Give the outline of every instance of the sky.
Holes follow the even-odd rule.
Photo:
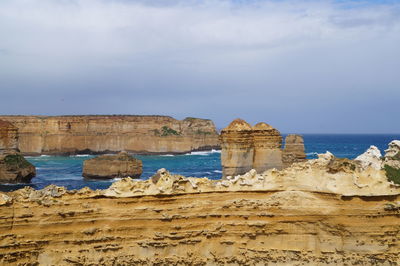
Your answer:
[[[51,115],[90,114],[149,114],[169,115],[179,119],[197,117],[212,119],[220,129],[236,118],[242,118],[252,124],[263,121],[286,133],[400,133],[400,1],[394,1],[222,0],[0,0],[0,114]]]

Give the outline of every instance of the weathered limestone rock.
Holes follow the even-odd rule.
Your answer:
[[[220,138],[222,151],[221,152],[221,162],[223,170],[223,176],[229,176],[243,174],[247,172],[252,169],[253,165],[254,148],[252,131],[252,127],[245,121],[240,119],[237,119],[232,122],[225,128],[221,132]]]
[[[20,154],[14,151],[9,150],[0,154],[0,183],[28,183],[36,174],[36,170],[34,166],[30,163]]]
[[[388,165],[395,168],[400,169],[400,141],[398,140],[393,140],[393,141],[389,143],[389,146],[387,150],[385,150],[384,163],[386,165]]]
[[[385,155],[383,165],[387,175],[388,179],[396,184],[400,184],[400,141],[398,140],[393,140],[393,141],[389,143],[389,148],[385,151]]]
[[[362,154],[355,158],[355,160],[360,162],[362,167],[365,169],[368,167],[371,167],[377,170],[383,169],[382,168],[382,155],[380,151],[376,146],[372,145],[366,152]]]
[[[102,155],[95,158],[84,161],[83,166],[83,176],[87,178],[100,179],[122,178],[124,177],[139,178],[142,173],[142,161],[134,158],[125,152],[121,152],[116,155]]]
[[[255,125],[252,132],[253,139],[254,145],[254,149],[253,168],[259,173],[271,168],[282,169],[283,165],[282,160],[282,152],[281,148],[282,142],[282,137],[279,131],[271,126],[262,122]]]
[[[0,121],[0,152],[3,150],[17,150],[18,148],[18,131],[17,127],[16,127],[9,122],[1,120]]]
[[[65,154],[88,153],[94,154],[124,151],[135,153],[156,153],[160,154],[171,153],[185,153],[195,150],[210,150],[219,148],[218,133],[213,122],[207,119],[191,118],[179,120],[166,116],[105,115],[96,116],[0,116],[1,120],[8,121],[18,128],[18,148],[24,154],[34,155],[45,154]]]
[[[294,134],[291,134],[286,136],[285,141],[285,147],[283,151],[283,165],[285,168],[296,162],[301,162],[306,160],[306,156],[305,152],[304,141],[302,136]]]

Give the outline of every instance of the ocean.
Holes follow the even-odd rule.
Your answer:
[[[28,184],[6,184],[0,185],[0,191],[10,191],[18,189],[28,185],[36,189],[41,189],[51,184],[59,186],[63,186],[69,189],[79,189],[85,187],[89,187],[93,189],[104,189],[109,187],[115,180],[88,180],[81,177],[83,161],[95,157],[91,155],[77,155],[75,156],[50,156],[26,157],[26,159],[36,166],[37,176]],[[159,168],[165,168],[174,174],[196,177],[207,177],[211,179],[221,179],[221,174],[220,151],[213,150],[208,152],[194,152],[182,155],[136,155],[135,157],[143,161],[143,172],[141,179],[145,180],[152,176]],[[383,134],[377,135],[335,134],[303,134],[304,138],[307,158],[311,159],[316,158],[318,153],[332,152],[337,157],[341,157],[353,159],[362,153],[372,145],[377,146],[383,154],[389,142],[395,139],[400,139],[400,134],[394,135]]]

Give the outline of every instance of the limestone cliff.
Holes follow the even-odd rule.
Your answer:
[[[33,264],[48,265],[282,265],[395,265],[400,264],[400,222],[400,187],[388,181],[384,171],[370,167],[364,168],[360,162],[338,159],[327,153],[314,160],[297,163],[281,171],[272,169],[258,175],[254,171],[225,180],[210,180],[206,178],[188,178],[169,174],[164,168],[148,181],[137,181],[127,178],[113,184],[109,189],[94,191],[86,188],[78,191],[67,191],[63,188],[51,186],[39,191],[27,188],[10,193],[0,193],[0,264],[11,265]]]
[[[195,150],[219,148],[218,134],[212,121],[204,119],[190,118],[179,120],[166,116],[138,116],[116,115],[113,116],[0,116],[0,119],[12,123],[18,130],[18,148],[25,154],[60,154],[116,152],[124,150],[136,153],[183,153]]]
[[[9,122],[2,120],[0,120],[0,152],[6,150],[16,150],[18,147],[18,129],[14,125]]]

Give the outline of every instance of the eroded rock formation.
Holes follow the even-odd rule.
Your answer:
[[[205,265],[262,265],[266,264],[289,265],[297,264],[310,265],[377,265],[395,265],[400,263],[400,243],[398,239],[400,232],[400,187],[388,182],[384,171],[369,167],[365,169],[356,161],[338,159],[328,153],[314,160],[298,163],[280,171],[273,169],[258,174],[253,170],[243,175],[224,180],[210,180],[206,178],[187,178],[171,174],[163,168],[151,180],[137,181],[127,178],[114,183],[109,189],[93,191],[87,188],[76,191],[68,191],[63,188],[53,186],[37,191],[28,187],[11,193],[0,193],[0,263],[8,265],[27,264],[54,265],[152,265],[156,264]]]
[[[259,173],[271,168],[282,169],[283,165],[282,160],[282,152],[281,148],[282,142],[282,137],[279,131],[269,125],[262,122],[255,125],[252,130],[253,141],[254,149],[253,168]]]
[[[282,151],[282,137],[279,131],[266,123],[261,122],[252,127],[246,122],[240,119],[236,119],[224,129],[221,132],[220,138],[221,146],[221,161],[224,177],[242,174],[245,173],[251,169],[255,169],[259,173],[272,168],[280,169],[285,168],[294,163],[304,161],[306,157],[304,149],[304,142],[302,137],[298,135],[287,135],[285,149]]]
[[[0,152],[4,151],[5,150],[17,150],[18,146],[18,131],[17,127],[16,127],[9,122],[2,120],[0,120]]]
[[[212,120],[189,118],[178,120],[165,116],[133,116],[119,115],[117,116],[56,116],[52,117],[44,116],[0,116],[2,120],[12,123],[18,130],[18,148],[22,153],[35,155],[40,154],[61,154],[118,152],[124,150],[137,153],[183,153],[197,150],[219,148],[218,135]]]
[[[232,122],[225,128],[221,132],[220,138],[221,140],[221,161],[223,169],[223,176],[235,175],[240,174],[247,172],[253,168],[254,148],[252,131],[252,127],[245,121],[240,119],[237,119]]]
[[[284,167],[287,167],[294,163],[303,161],[306,159],[304,143],[303,137],[299,135],[293,134],[291,134],[285,137],[285,147],[283,151],[283,163]]]
[[[97,179],[102,179],[123,178],[125,177],[138,178],[142,175],[142,161],[135,158],[131,156],[125,152],[121,152],[115,155],[102,155],[95,158],[89,159],[84,161],[83,166],[83,171],[82,176],[86,178]]]
[[[36,168],[23,157],[22,155],[15,151],[7,150],[0,153],[0,183],[28,183],[36,174]]]

